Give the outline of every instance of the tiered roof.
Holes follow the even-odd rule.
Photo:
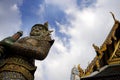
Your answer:
[[[120,23],[119,21],[115,19],[114,14],[111,12],[112,15],[114,20],[114,24],[109,34],[106,39],[102,45],[102,46],[99,47],[93,44],[93,46],[97,54],[95,58],[93,60],[88,66],[84,73],[82,72],[83,73],[82,76],[79,77],[83,78],[80,80],[93,80],[91,79],[97,80],[95,79],[100,80],[104,79],[107,80],[109,77],[110,79],[111,80],[115,80],[111,77],[113,76],[113,77],[117,76],[118,78],[118,74],[120,77],[120,68],[119,70],[120,64]],[[105,78],[103,77],[108,76]],[[82,69],[81,71],[83,71]]]

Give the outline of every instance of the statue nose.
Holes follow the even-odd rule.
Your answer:
[[[39,30],[35,30],[35,32],[39,32]]]

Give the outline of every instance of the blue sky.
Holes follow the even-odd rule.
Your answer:
[[[48,56],[47,57],[44,61],[36,61],[37,70],[35,74],[35,80],[70,80],[71,70],[74,66],[75,65],[81,64],[81,66],[84,70],[87,66],[89,62],[93,59],[96,54],[92,46],[93,42],[94,43],[99,46],[102,44],[108,34],[114,23],[112,17],[109,12],[113,12],[118,20],[120,20],[120,14],[119,16],[120,10],[119,11],[120,5],[120,1],[110,0],[28,0],[0,0],[0,25],[1,23],[0,30],[0,39],[2,39],[8,36],[10,36],[19,30],[21,30],[24,32],[24,36],[28,35],[32,26],[37,23],[43,23],[47,21],[49,22],[49,28],[53,30],[55,30],[54,31],[51,37],[55,39],[55,42],[50,51]]]
[[[52,28],[53,26],[56,30],[56,34],[62,37],[65,35],[61,34],[60,34],[58,30],[59,30],[59,27],[57,27],[56,22],[57,21],[61,23],[67,23],[65,16],[65,13],[57,7],[53,5],[50,4],[46,5],[44,0],[37,0],[33,1],[31,0],[28,2],[27,0],[23,0],[23,1],[22,5],[18,6],[20,10],[22,22],[21,28],[25,29],[25,31],[27,27],[27,29],[29,28],[35,24],[38,23],[43,23],[47,21],[48,21]],[[40,8],[42,8],[43,6],[44,12],[40,12],[39,9]]]
[[[35,13],[39,12],[37,11],[39,7],[40,4],[42,4],[42,0],[34,0],[36,1],[31,0],[28,2],[27,0],[23,0],[23,4],[19,6],[20,11],[21,15],[22,21],[23,26],[22,27],[24,26],[25,27],[24,25],[27,25],[29,22],[29,24],[34,25],[37,21],[37,23],[40,22],[39,16]],[[27,27],[28,27],[29,26],[27,26]]]

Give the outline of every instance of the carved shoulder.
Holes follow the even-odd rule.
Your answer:
[[[16,42],[16,43],[28,45],[37,46],[38,44],[38,40],[35,39],[31,37],[25,37],[20,39]]]

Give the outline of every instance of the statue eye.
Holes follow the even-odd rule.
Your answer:
[[[39,27],[39,30],[42,30],[42,27]]]
[[[33,30],[35,30],[34,26],[32,29]]]

